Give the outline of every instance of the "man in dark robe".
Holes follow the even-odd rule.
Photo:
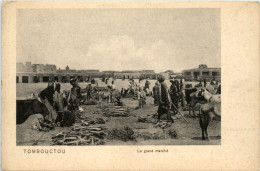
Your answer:
[[[184,86],[183,80],[181,78],[180,80],[180,91],[182,91]]]
[[[206,78],[204,78],[204,86],[205,88],[207,83],[206,82]]]
[[[220,84],[217,90],[216,94],[221,94],[221,84]]]
[[[179,96],[179,92],[177,86],[177,82],[176,80],[172,81],[174,80],[169,81],[172,83],[170,89],[170,95],[172,102],[172,108],[174,113],[176,114],[177,112],[178,106]]]
[[[48,101],[53,107],[53,101],[54,103],[53,98],[53,96],[55,91],[54,89],[54,85],[53,83],[49,83],[47,88],[46,88],[39,93],[39,98],[40,96],[41,100],[48,100]]]
[[[202,87],[202,80],[200,78],[199,83],[199,87]]]
[[[149,96],[151,92],[150,91],[150,83],[149,78],[147,78],[145,84],[145,86],[144,91],[145,91],[147,96]]]
[[[157,80],[155,83],[155,86],[153,87],[153,91],[154,105],[158,106],[156,105],[158,105],[159,91],[159,84]]]
[[[167,120],[172,122],[172,123],[174,122],[172,118],[171,117],[170,110],[171,100],[169,96],[169,91],[167,86],[165,82],[164,83],[165,79],[164,76],[160,75],[158,78],[159,84],[159,99],[158,116],[158,123],[160,120],[161,115],[166,114],[167,114]]]
[[[88,85],[86,88],[87,97],[87,101],[89,101],[92,96],[92,86],[93,85],[89,84]]]
[[[40,99],[45,105],[48,108],[49,114],[46,118],[47,119],[50,121],[54,121],[56,119],[57,115],[56,111],[55,113],[53,106],[54,108],[54,98],[53,100],[55,89],[54,91],[54,86],[53,82],[52,82],[48,83],[48,84],[47,88],[46,88],[39,93],[38,95]]]
[[[148,89],[149,89],[150,83],[149,78],[147,78],[145,84],[145,90]]]
[[[70,83],[72,86],[71,91],[70,89],[69,102],[68,110],[73,111],[79,110],[78,109],[80,104],[81,94],[81,89],[79,85],[78,84],[77,79],[71,79]]]
[[[179,80],[177,78],[175,81],[174,79],[176,87],[178,92],[180,92],[180,87]]]

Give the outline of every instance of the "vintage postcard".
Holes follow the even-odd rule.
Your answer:
[[[2,162],[2,170],[221,170],[259,170],[259,164],[259,4],[255,2],[23,2],[3,2],[2,39]]]

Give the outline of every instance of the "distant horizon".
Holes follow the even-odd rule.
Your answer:
[[[197,67],[189,68],[182,69],[182,70],[178,72],[171,69],[167,69],[163,71],[157,72],[155,71],[157,70],[151,69],[144,69],[136,70],[138,69],[131,70],[133,69],[116,70],[109,70],[93,69],[80,69],[70,68],[70,66],[69,65],[65,65],[69,67],[69,70],[74,70],[78,71],[83,70],[97,70],[101,72],[108,71],[120,72],[125,71],[144,71],[151,70],[155,72],[155,73],[159,73],[164,72],[168,70],[172,70],[175,73],[181,73],[183,70],[196,69],[198,68],[200,64]],[[56,64],[46,63],[33,63],[31,62],[31,65],[35,65],[33,64],[40,65],[54,65],[56,66],[56,70],[66,70],[66,66],[65,68],[61,68],[57,67],[57,65]],[[209,69],[212,68],[216,68],[221,69],[221,67],[211,67],[206,64]],[[24,66],[26,62],[30,62],[30,61],[26,61],[24,62],[15,62],[18,63],[22,63]]]

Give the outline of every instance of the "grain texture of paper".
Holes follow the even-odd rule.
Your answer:
[[[8,170],[259,170],[259,4],[255,2],[20,2],[12,2],[2,3],[2,120],[2,170]],[[18,13],[22,15],[29,11],[42,10],[62,10],[68,10],[119,10],[140,9],[144,10],[153,9],[160,9],[163,15],[163,10],[178,9],[216,9],[220,14],[220,37],[219,42],[221,47],[218,54],[221,59],[221,69],[222,101],[221,108],[222,112],[221,125],[221,142],[216,145],[129,145],[93,146],[18,146],[16,138],[16,63],[21,54],[17,52],[26,52],[26,47],[17,46],[17,42],[23,42],[23,37],[17,34],[17,30],[22,30],[27,28],[21,28],[23,20],[29,21],[25,17],[18,22]],[[153,64],[161,60],[169,60],[167,53],[163,53],[159,60],[151,57],[144,58]],[[28,153],[28,150],[55,150],[55,153]],[[163,153],[140,153],[145,150],[168,150]],[[55,47],[59,42],[51,37],[49,45]],[[105,64],[100,61],[95,68],[102,69],[106,68]],[[81,47],[79,42],[70,42],[75,49]],[[40,38],[48,38],[48,26],[43,31],[45,35]],[[68,55],[59,61],[68,60],[68,64],[73,62]],[[163,70],[163,67],[154,65],[155,70]],[[26,34],[35,34],[33,28],[30,33],[26,30]],[[114,46],[103,43],[101,46],[107,45],[115,50]],[[67,20],[73,24],[78,22],[74,20]],[[152,35],[142,39],[153,39]],[[34,55],[31,51],[27,51],[28,55]],[[177,60],[181,64],[188,61]],[[46,56],[51,53],[42,51]],[[154,46],[160,46],[165,47],[163,43]],[[180,70],[186,66],[180,64]],[[213,51],[217,49],[209,45]],[[151,14],[150,18],[158,17]],[[124,71],[122,66],[117,67]],[[65,49],[60,49],[64,54]],[[191,44],[191,51],[194,46]],[[125,29],[129,28],[125,24]],[[172,34],[169,29],[168,34]],[[180,56],[179,52],[174,52]],[[126,65],[134,68],[135,66]],[[98,43],[94,48],[99,46]]]

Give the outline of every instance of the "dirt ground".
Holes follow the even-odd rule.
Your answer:
[[[101,114],[99,114],[100,108],[96,105],[83,105],[82,107],[84,110],[83,114],[91,118],[102,118],[109,121],[106,122],[106,127],[110,130],[117,127],[128,126],[133,129],[136,140],[134,141],[126,141],[126,142],[118,140],[105,139],[105,145],[221,145],[221,125],[220,121],[213,120],[208,129],[211,141],[201,139],[201,130],[199,125],[199,121],[197,117],[195,118],[188,115],[188,111],[184,111],[180,110],[185,116],[189,123],[186,123],[182,117],[178,114],[174,116],[175,121],[170,128],[163,129],[159,127],[155,127],[156,118],[152,119],[151,118],[151,122],[145,123],[141,122],[137,122],[138,117],[146,117],[149,115],[155,114],[157,110],[157,106],[153,106],[153,97],[147,97],[147,103],[145,107],[141,109],[135,109],[139,101],[129,98],[123,100],[125,105],[130,108],[130,117],[113,117],[109,119]],[[72,128],[65,128],[57,127],[53,130],[48,132],[39,132],[36,130],[32,129],[32,125],[36,122],[41,115],[37,114],[38,115],[33,115],[24,123],[17,126],[17,145],[29,146],[33,145],[44,146],[49,146],[51,143],[51,137],[57,133],[67,131]],[[177,133],[177,137],[172,137],[168,134],[169,130],[173,130]],[[37,145],[35,142],[38,140]],[[105,105],[106,102],[102,103]]]

